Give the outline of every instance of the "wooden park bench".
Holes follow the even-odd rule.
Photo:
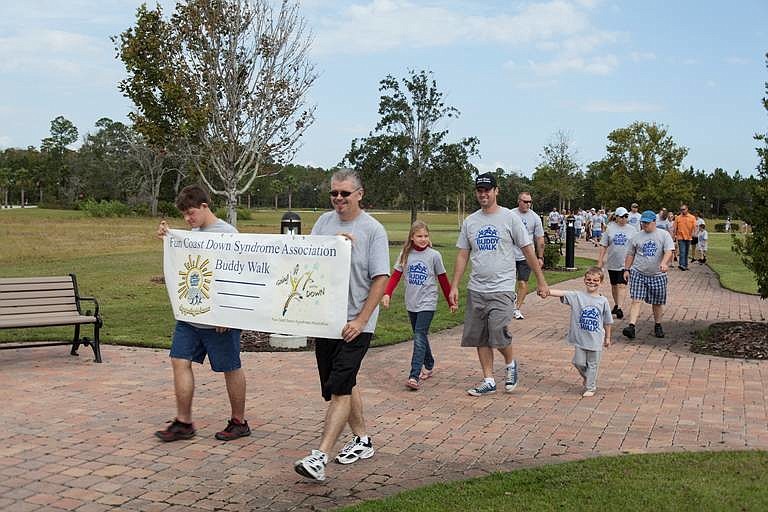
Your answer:
[[[14,344],[0,343],[0,349],[62,345],[72,345],[70,355],[76,355],[80,345],[90,346],[93,350],[97,364],[102,362],[99,343],[99,329],[103,325],[99,312],[99,304],[95,298],[79,296],[75,274],[66,276],[14,278],[0,278],[0,329],[10,329],[74,325],[74,335],[72,341]],[[94,324],[94,339],[90,340],[86,337],[80,338],[80,327],[85,324]],[[93,314],[89,311],[82,313],[80,301],[92,301],[96,307]]]

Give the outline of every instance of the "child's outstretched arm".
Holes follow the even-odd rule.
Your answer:
[[[440,285],[441,289],[446,300],[452,313],[456,312],[458,308],[457,304],[454,304],[451,302],[450,295],[451,286],[447,278],[447,274],[445,272],[438,275],[438,281]]]
[[[391,296],[399,283],[400,279],[402,276],[402,271],[395,269],[390,277],[386,286],[384,294],[380,302],[385,309],[389,307],[390,301]]]
[[[561,297],[565,296],[566,291],[565,290],[555,289],[550,288],[549,291],[549,296],[557,297]]]
[[[608,347],[610,346],[612,342],[611,340],[612,324],[605,324],[604,329],[605,327],[605,332],[604,347]]]

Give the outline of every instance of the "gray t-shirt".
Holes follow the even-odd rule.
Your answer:
[[[471,271],[467,289],[481,293],[502,292],[515,292],[516,272],[514,246],[524,247],[532,243],[520,218],[507,208],[500,206],[495,213],[487,214],[479,210],[468,216],[463,222],[456,247],[470,251]]]
[[[638,231],[640,230],[640,222],[641,214],[638,212],[630,212],[629,214],[628,221],[628,225],[629,225],[633,227]]]
[[[399,262],[393,268],[403,273],[406,280],[405,295],[406,310],[410,312],[435,311],[437,307],[438,295],[438,287],[437,276],[446,273],[442,258],[439,252],[428,246],[423,251],[411,250],[408,256],[405,270]]]
[[[525,227],[530,239],[534,244],[534,250],[535,248],[535,238],[544,238],[544,232],[541,219],[531,208],[524,214],[519,211],[517,207],[511,210],[519,217]],[[519,247],[515,246],[514,248],[516,261],[521,261],[526,259]]]
[[[605,324],[613,324],[613,319],[607,298],[601,295],[593,296],[581,291],[567,291],[560,301],[571,306],[570,327],[567,337],[568,343],[583,349],[593,351],[602,351],[605,337]]]
[[[311,231],[311,235],[326,235],[331,236],[343,233],[351,234],[354,238],[352,245],[347,319],[352,320],[357,317],[362,310],[369,293],[373,278],[379,276],[388,276],[390,267],[388,239],[386,232],[380,223],[370,215],[363,211],[351,221],[342,221],[336,211],[329,211],[320,216]],[[379,310],[377,305],[362,332],[373,333],[376,326]]]
[[[631,239],[626,253],[634,255],[632,268],[646,275],[658,275],[662,273],[659,268],[665,251],[673,251],[674,243],[671,236],[667,231],[657,228],[653,232],[649,233],[644,230],[639,231]]]
[[[708,232],[704,229],[700,229],[698,236],[699,237],[698,246],[701,251],[707,251],[708,249]]]
[[[617,223],[611,222],[601,238],[600,245],[606,247],[605,265],[606,269],[615,271],[623,269],[629,240],[637,233],[636,229],[628,224],[621,226]]]
[[[592,231],[602,231],[604,225],[607,221],[607,217],[602,214],[596,214],[592,216]]]
[[[699,217],[697,217],[695,224],[693,236],[698,236],[702,225],[705,225],[705,222],[703,218]]]
[[[211,225],[204,228],[192,228],[191,231],[211,233],[238,233],[238,231],[235,227],[223,220],[217,218],[217,221]],[[215,326],[199,324],[191,322],[185,322],[188,324],[201,329],[215,329]]]

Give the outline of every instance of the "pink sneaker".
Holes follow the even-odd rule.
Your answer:
[[[419,381],[413,378],[409,378],[407,382],[406,383],[406,387],[411,388],[409,389],[417,390],[421,387]]]
[[[422,381],[431,378],[433,374],[434,370],[435,369],[429,370],[423,368],[420,373],[420,375],[419,380]]]

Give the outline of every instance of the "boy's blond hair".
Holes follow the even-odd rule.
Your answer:
[[[589,275],[599,275],[601,283],[604,279],[604,273],[602,269],[600,267],[592,266],[585,271],[584,277],[587,277]]]

